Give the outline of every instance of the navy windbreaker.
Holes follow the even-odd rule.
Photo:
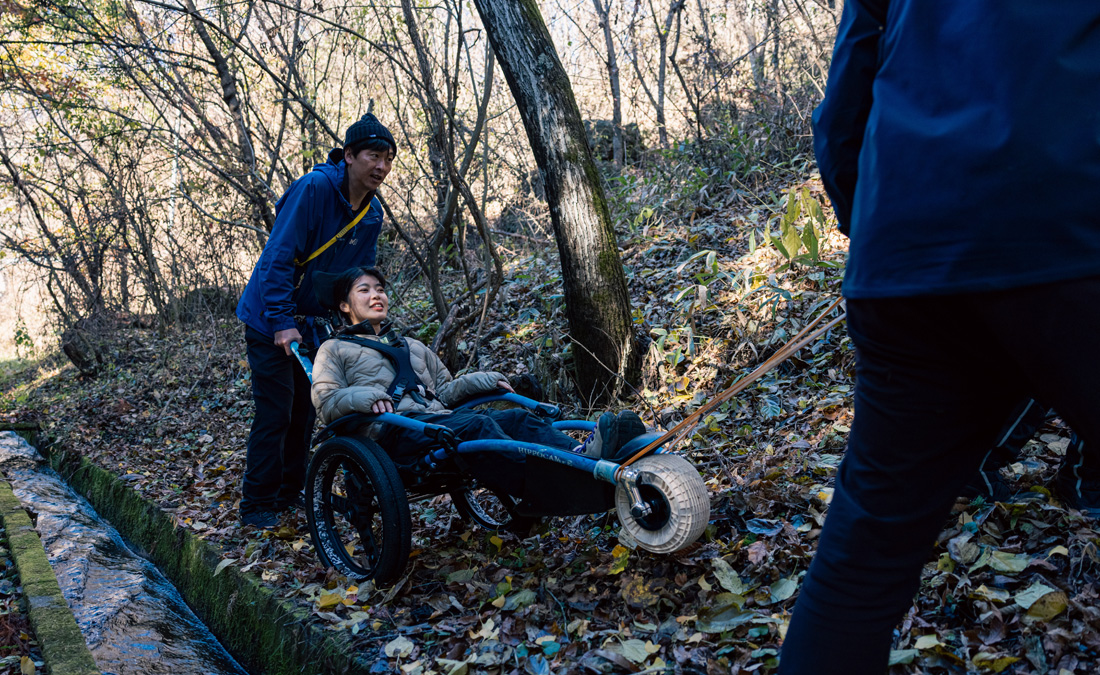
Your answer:
[[[381,230],[383,213],[377,197],[372,198],[370,209],[354,228],[319,256],[303,266],[296,265],[295,260],[304,260],[333,237],[358,215],[341,192],[345,171],[344,161],[332,162],[333,158],[342,157],[342,151],[333,151],[328,162],[316,165],[310,172],[293,183],[276,205],[276,219],[273,229],[237,307],[238,318],[262,334],[273,337],[275,332],[297,327],[294,316],[324,316],[328,313],[317,303],[312,286],[311,271],[339,272],[355,266],[371,266],[375,264],[377,240]]]
[[[1100,184],[1100,0],[845,0],[825,98],[814,114],[815,149],[822,178],[843,230],[851,239],[843,293],[852,298],[909,296],[1003,289],[1100,274],[1100,213],[1095,195]]]

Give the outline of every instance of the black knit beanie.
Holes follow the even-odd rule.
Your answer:
[[[373,114],[367,113],[349,127],[346,132],[344,144],[345,149],[350,149],[354,152],[366,147],[373,147],[381,150],[380,142],[386,145],[396,153],[397,148],[394,138],[388,129],[380,123]]]

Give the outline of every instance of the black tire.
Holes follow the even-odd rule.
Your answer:
[[[462,518],[492,532],[508,531],[522,535],[526,534],[541,520],[536,517],[516,515],[517,500],[511,496],[498,494],[484,487],[479,486],[476,481],[470,480],[461,488],[450,493],[453,504]]]
[[[317,448],[309,465],[306,478],[306,510],[311,539],[319,557],[324,564],[357,581],[372,579],[379,585],[389,585],[399,579],[407,564],[411,548],[411,521],[407,495],[393,462],[377,444],[364,438],[343,436],[330,439]]]

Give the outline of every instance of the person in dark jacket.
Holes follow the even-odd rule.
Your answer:
[[[297,504],[304,479],[305,465],[315,414],[310,398],[310,383],[291,353],[290,344],[297,342],[307,349],[318,347],[328,332],[327,312],[317,301],[313,292],[311,272],[318,270],[338,271],[358,265],[373,265],[376,260],[376,243],[382,227],[382,207],[375,193],[389,173],[397,149],[392,134],[369,112],[347,129],[343,148],[333,149],[328,160],[294,182],[277,203],[275,224],[237,308],[237,317],[244,322],[255,414],[247,445],[246,467],[240,506],[241,523],[264,528],[275,527],[278,513]]]
[[[1092,346],[1100,329],[1100,215],[1092,198],[1100,177],[1100,4],[1092,0],[1041,3],[1025,0],[845,0],[824,100],[814,114],[815,148],[822,177],[842,229],[852,239],[844,282],[849,332],[858,353],[854,421],[816,553],[801,587],[782,649],[780,674],[885,673],[893,630],[912,600],[953,502],[1019,401],[1033,396],[1053,407],[1081,438],[1088,454],[1100,440],[1100,359]],[[1079,482],[1096,481],[1093,459],[1075,468]]]

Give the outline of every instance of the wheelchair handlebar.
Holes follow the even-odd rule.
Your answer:
[[[447,446],[452,446],[456,443],[453,431],[445,426],[428,423],[394,413],[364,414],[368,421],[380,422],[415,431],[419,431],[432,440]],[[374,420],[369,420],[372,416]]]
[[[300,345],[296,340],[289,345],[291,350],[301,365],[308,379],[312,382],[312,362],[300,352]]]

